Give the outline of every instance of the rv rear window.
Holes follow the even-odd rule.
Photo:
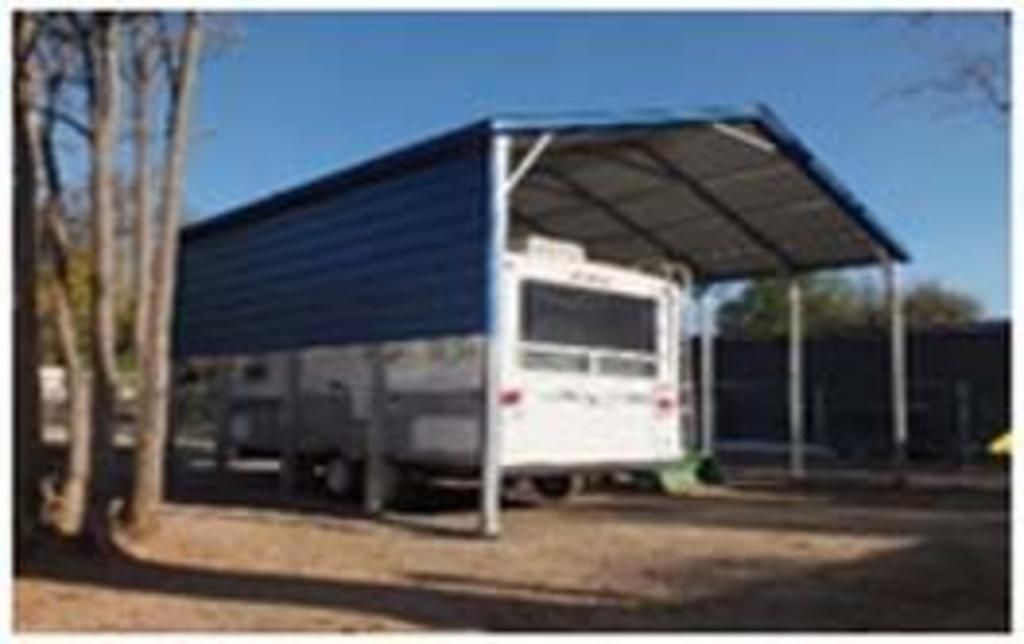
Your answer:
[[[651,378],[657,376],[657,363],[649,359],[618,356],[602,356],[598,361],[598,371],[605,375],[615,376]]]
[[[571,354],[557,352],[537,350],[527,350],[522,353],[522,365],[525,369],[584,373],[589,370],[589,357],[584,354]]]
[[[653,299],[555,285],[533,281],[525,281],[522,288],[521,323],[523,341],[653,353],[656,349],[655,330],[655,303]]]

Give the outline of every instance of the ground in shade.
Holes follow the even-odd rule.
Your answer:
[[[504,535],[497,542],[472,538],[472,499],[450,491],[447,502],[405,510],[377,523],[314,500],[298,507],[269,503],[258,509],[229,494],[216,504],[202,494],[186,495],[169,508],[162,532],[121,560],[99,562],[63,548],[43,547],[25,574],[15,580],[15,626],[21,631],[144,630],[551,630],[840,630],[1006,631],[1009,626],[1009,523],[1006,484],[966,487],[931,481],[912,483],[909,490],[896,490],[860,480],[791,486],[770,478],[743,481],[683,498],[621,492],[589,494],[563,507],[547,508],[518,504],[505,513]]]

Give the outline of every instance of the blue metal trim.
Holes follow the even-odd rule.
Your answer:
[[[620,112],[590,112],[568,113],[561,115],[515,115],[503,117],[499,116],[492,119],[493,127],[496,132],[514,135],[531,135],[544,132],[563,134],[591,131],[620,131],[671,128],[690,125],[705,125],[711,122],[745,122],[758,118],[758,105],[745,108],[732,108],[715,106],[689,111],[662,109],[649,109]]]
[[[339,172],[332,173],[297,187],[285,190],[219,215],[185,226],[182,231],[182,241],[187,242],[202,238],[216,232],[243,226],[258,219],[279,214],[283,211],[355,188],[389,179],[425,166],[478,150],[492,130],[491,121],[482,120],[370,160]]]
[[[816,157],[767,105],[759,105],[755,124],[763,134],[790,156],[818,187],[826,192],[859,224],[897,261],[906,262],[910,259],[909,252],[889,234],[883,228],[865,205]]]
[[[175,356],[257,352],[329,344],[340,344],[482,332],[486,317],[487,233],[485,140],[478,129],[469,151],[461,142],[453,155],[442,149],[444,156],[387,178],[329,194],[299,208],[257,214],[220,232],[185,242],[179,257],[180,277],[176,291]]]
[[[506,229],[500,225],[499,217],[503,216],[498,207],[498,200],[503,188],[499,174],[498,145],[498,135],[495,131],[493,121],[487,121],[490,132],[488,136],[486,181],[482,193],[486,201],[484,205],[487,218],[487,237],[488,248],[485,301],[487,306],[484,334],[493,341],[497,340],[497,332],[499,328],[500,302],[499,286],[502,267],[501,263],[505,242],[501,235]]]
[[[230,228],[358,186],[379,181],[484,145],[495,134],[532,135],[548,132],[563,134],[586,132],[621,132],[706,125],[712,123],[752,124],[796,162],[801,169],[897,261],[907,262],[911,255],[877,221],[866,206],[818,159],[807,148],[770,108],[762,103],[746,108],[711,107],[693,111],[654,109],[625,112],[585,112],[556,115],[517,115],[480,120],[469,125],[289,190],[284,191],[216,217],[187,226],[182,233],[185,241],[201,238],[216,231]]]
[[[483,328],[492,338],[499,327],[497,286],[501,268],[500,260],[504,239],[498,239],[501,223],[497,218],[495,193],[503,187],[496,184],[494,143],[499,135],[514,137],[551,132],[555,134],[644,132],[662,128],[698,127],[720,122],[753,126],[837,203],[866,234],[897,261],[907,261],[910,255],[873,219],[865,206],[822,165],[768,107],[761,105],[752,110],[727,110],[719,108],[687,113],[663,110],[614,114],[573,115],[563,119],[486,119],[289,190],[283,191],[221,216],[190,225],[182,232],[185,253],[192,242],[196,251],[208,243],[219,245],[221,231],[245,231],[250,223],[267,220],[298,207],[357,190],[374,192],[374,185],[466,155],[487,155],[483,188],[475,198],[485,214],[481,225],[488,227],[480,238],[490,256],[484,259],[483,282],[485,310],[459,311],[459,322],[450,321],[434,330],[430,324],[409,325],[406,321],[389,330],[380,329],[380,337],[415,326],[425,333]],[[276,231],[261,230],[260,241],[240,239],[242,246],[264,245],[272,237],[278,240],[304,237],[321,224],[301,226],[302,230],[278,230],[268,222]],[[184,271],[202,274],[207,268],[220,267],[236,261],[233,256],[221,258],[215,250],[208,256],[202,256]],[[176,301],[181,305],[183,291],[205,303],[206,291],[187,287],[176,290]],[[750,271],[704,276],[714,281],[752,277]],[[330,333],[316,329],[317,338],[329,339]],[[203,337],[195,343],[210,346],[210,337]],[[357,200],[359,204],[378,197],[367,195]],[[260,341],[275,346],[281,338]]]
[[[877,221],[866,206],[818,159],[807,148],[770,108],[763,104],[757,104],[749,108],[734,109],[715,107],[689,112],[666,110],[647,110],[617,114],[595,112],[568,116],[575,120],[567,121],[552,117],[524,117],[493,121],[495,131],[515,135],[535,135],[545,132],[568,134],[592,131],[609,132],[624,132],[634,130],[667,129],[716,123],[752,124],[796,162],[814,183],[833,198],[839,206],[896,260],[902,262],[910,261],[910,254]]]

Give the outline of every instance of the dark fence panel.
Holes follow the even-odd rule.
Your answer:
[[[954,461],[979,453],[990,439],[1010,426],[1010,326],[1008,322],[988,322],[959,328],[914,331],[908,337],[909,403],[909,452],[912,459]],[[885,333],[865,334],[808,339],[805,350],[806,433],[810,442],[832,449],[838,456],[852,460],[886,459],[891,452],[891,409],[889,339]],[[743,441],[782,443],[788,439],[788,342],[783,338],[766,340],[722,339],[717,343],[716,374],[717,438],[724,443]],[[699,346],[693,345],[699,364]]]

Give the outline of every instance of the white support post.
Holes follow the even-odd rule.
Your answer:
[[[689,452],[695,452],[699,447],[697,443],[697,418],[696,413],[697,397],[694,379],[694,353],[690,333],[690,325],[687,319],[695,299],[693,295],[694,276],[691,268],[685,266],[681,268],[680,283],[680,309],[675,313],[680,322],[677,337],[679,344],[678,354],[680,389],[679,393],[682,432],[680,444]]]
[[[699,295],[697,301],[700,320],[701,348],[700,358],[701,376],[700,382],[701,396],[700,406],[701,422],[701,455],[706,458],[713,458],[715,454],[715,409],[714,392],[715,354],[714,338],[712,326],[713,320],[713,313],[710,301],[710,287],[705,287]]]
[[[484,374],[485,408],[482,421],[481,459],[480,532],[486,537],[496,537],[500,531],[500,507],[502,487],[500,395],[501,357],[501,343],[503,336],[503,311],[501,305],[503,262],[507,244],[508,218],[508,197],[510,193],[506,188],[509,162],[510,142],[507,135],[495,134],[491,139],[490,162],[490,227],[491,233],[489,263],[488,319],[486,360]]]
[[[907,457],[908,425],[906,356],[906,328],[898,264],[889,257],[884,255],[882,264],[890,321],[892,428],[893,436],[893,466],[898,479],[904,478]]]
[[[804,434],[804,401],[803,382],[804,378],[803,359],[803,310],[801,285],[797,277],[792,277],[789,282],[789,363],[788,367],[789,393],[790,473],[793,478],[802,479],[806,474]]]

